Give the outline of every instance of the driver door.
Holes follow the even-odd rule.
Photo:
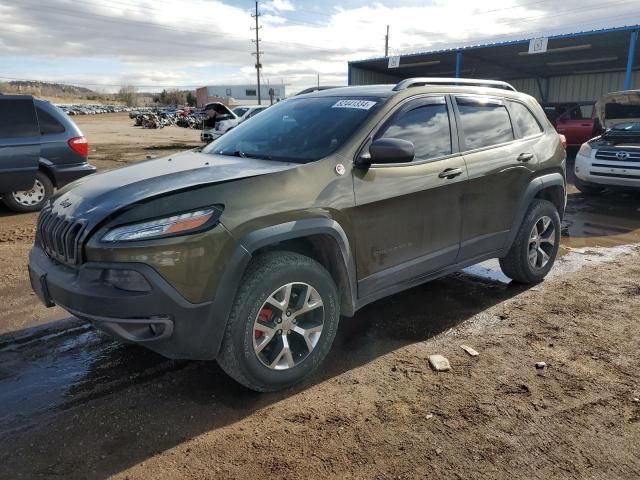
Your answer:
[[[428,273],[440,270],[454,263],[460,247],[463,187],[467,176],[465,162],[459,154],[452,111],[446,96],[430,96],[411,100],[400,106],[375,134],[374,138],[399,138],[413,142],[415,154],[413,162],[374,164],[365,169],[354,168],[355,205],[352,219],[356,236],[356,264],[360,298],[371,296],[389,287],[418,279]]]

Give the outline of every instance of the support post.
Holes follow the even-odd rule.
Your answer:
[[[625,76],[624,85],[624,90],[630,90],[632,87],[632,75],[635,57],[635,50],[638,38],[638,29],[631,32],[629,45],[628,50],[628,57]]]
[[[388,57],[388,53],[389,37],[389,26],[388,24],[386,28],[385,45],[385,57]]]
[[[457,50],[456,55],[455,74],[455,78],[460,78],[461,74],[461,66],[462,52]]]

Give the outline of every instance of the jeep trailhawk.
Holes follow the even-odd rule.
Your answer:
[[[561,217],[565,207],[565,153],[559,137],[536,101],[500,81],[435,79],[406,79],[395,85],[337,88],[289,98],[242,124],[199,152],[191,151],[86,177],[59,191],[41,211],[29,267],[33,288],[46,305],[58,305],[123,340],[138,343],[172,358],[215,359],[230,376],[249,388],[260,391],[282,389],[302,379],[319,365],[330,349],[341,316],[350,317],[368,303],[490,258],[500,258],[501,269],[516,282],[540,282],[551,269],[559,247]]]

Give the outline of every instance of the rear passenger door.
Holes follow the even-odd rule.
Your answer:
[[[4,96],[0,97],[0,193],[31,189],[34,184],[40,153],[40,136],[33,98],[25,96]]]
[[[531,180],[533,171],[531,167],[536,163],[536,154],[530,141],[517,139],[521,136],[514,130],[508,106],[504,99],[481,96],[465,96],[454,97],[460,143],[468,173],[468,180],[465,185],[460,253],[458,258],[459,262],[468,261],[501,249],[505,246],[524,190]]]
[[[398,108],[378,129],[373,138],[398,138],[412,142],[416,151],[413,162],[381,165],[373,164],[367,169],[354,169],[354,185],[356,205],[351,216],[356,237],[356,260],[359,282],[359,296],[366,297],[388,287],[414,279],[429,272],[439,270],[454,263],[459,250],[462,196],[467,172],[463,160],[458,152],[457,136],[452,128],[453,114],[445,96],[430,96],[410,100]]]

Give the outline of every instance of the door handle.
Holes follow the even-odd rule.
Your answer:
[[[522,153],[517,157],[517,161],[522,162],[527,162],[533,158],[533,154],[529,153]]]
[[[584,123],[580,125],[584,127],[588,127],[593,126],[589,123]]]
[[[438,174],[439,179],[440,178],[447,179],[451,179],[462,174],[463,172],[461,168],[448,168]]]

